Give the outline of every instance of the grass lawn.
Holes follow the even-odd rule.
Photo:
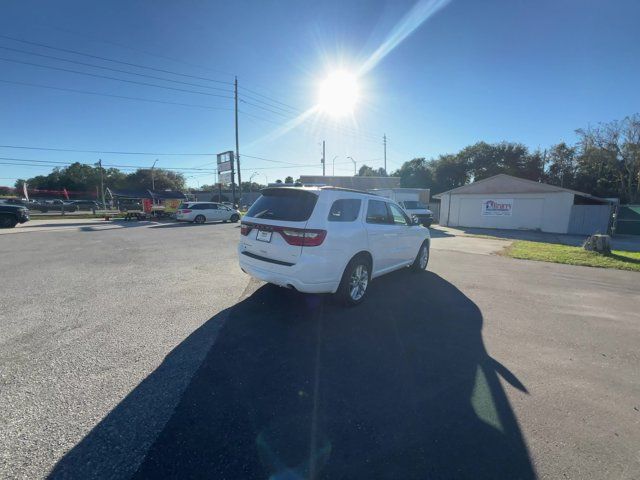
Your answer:
[[[637,271],[640,271],[640,252],[612,251],[611,255],[603,255],[585,250],[581,247],[577,247],[555,244],[518,240],[504,250],[503,255],[514,258],[557,263],[576,265]]]

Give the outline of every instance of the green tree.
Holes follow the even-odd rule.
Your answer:
[[[576,149],[568,146],[565,142],[554,145],[548,150],[546,160],[548,163],[546,182],[563,187],[574,188],[576,171],[577,166],[576,161]]]
[[[293,183],[294,181],[292,176],[287,176],[284,181],[286,183]]]
[[[410,188],[431,188],[433,181],[431,170],[425,158],[416,158],[404,163],[399,170],[394,173],[394,176],[400,176],[400,186]]]
[[[596,127],[577,130],[579,138],[578,146],[580,153],[580,166],[583,174],[587,166],[590,170],[597,169],[597,180],[596,191],[606,186],[602,181],[608,179],[615,178],[617,194],[625,202],[633,202],[640,201],[640,115],[636,114],[619,121],[600,124]]]
[[[180,191],[186,189],[186,181],[183,174],[172,171],[157,168],[153,170],[153,182],[151,169],[144,168],[136,171],[127,175],[124,182],[127,188],[138,189],[151,189],[154,182],[156,190],[176,190]]]
[[[375,170],[371,167],[365,164],[363,164],[358,170],[358,176],[375,176],[377,175]]]
[[[437,160],[430,162],[429,166],[432,172],[432,193],[439,193],[462,186],[469,182],[470,176],[469,165],[463,156],[449,154],[440,156]]]

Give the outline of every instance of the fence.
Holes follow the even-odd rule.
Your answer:
[[[615,225],[615,233],[617,234],[640,235],[640,205],[620,205],[617,211]]]
[[[608,234],[611,219],[612,209],[611,205],[573,205],[571,211],[569,223],[568,234],[590,235],[596,233]]]

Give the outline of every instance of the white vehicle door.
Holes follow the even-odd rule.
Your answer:
[[[369,249],[373,257],[373,276],[393,267],[395,263],[394,256],[395,243],[397,235],[397,229],[394,224],[387,206],[387,202],[380,200],[369,199],[367,203],[367,211],[365,221],[368,239]]]
[[[223,219],[222,216],[222,212],[220,209],[220,205],[215,203],[210,203],[212,204],[207,204],[207,210],[206,212],[207,220],[215,221],[219,221]]]
[[[218,204],[220,220],[224,221],[229,220],[232,214],[232,212],[230,208],[224,205]]]
[[[413,227],[411,219],[408,216],[400,207],[392,203],[388,204],[397,235],[394,253],[396,265],[403,264],[413,260],[417,253],[416,237],[414,229],[419,227]]]

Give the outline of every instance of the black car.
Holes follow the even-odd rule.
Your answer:
[[[29,212],[27,208],[21,205],[16,205],[4,202],[0,203],[0,228],[13,228],[19,223],[26,223],[29,219]]]
[[[16,198],[5,198],[0,201],[6,204],[21,206],[23,206],[29,210],[38,210],[44,213],[48,211],[50,207],[46,203],[35,200],[27,200]]]

